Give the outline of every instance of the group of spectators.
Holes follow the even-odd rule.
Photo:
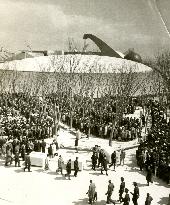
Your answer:
[[[147,172],[147,180],[148,182],[152,182],[152,174],[154,174],[165,181],[169,184],[170,184],[170,122],[167,122],[166,118],[165,117],[165,111],[164,107],[160,105],[161,104],[156,101],[152,101],[150,100],[147,104],[149,112],[151,116],[152,124],[151,122],[151,127],[148,131],[148,133],[146,137],[146,141],[142,141],[137,151],[137,162],[141,171],[144,167],[145,168]]]
[[[68,95],[59,96],[56,94],[51,94],[47,95],[42,99],[41,97],[31,96],[25,93],[2,93],[0,96],[0,125],[1,123],[0,134],[2,136],[7,136],[12,139],[17,138],[21,138],[24,136],[29,139],[38,140],[47,138],[51,137],[57,133],[58,126],[56,122],[61,121],[70,126],[71,124],[74,128],[79,130],[84,133],[88,136],[92,135],[103,138],[110,138],[121,141],[126,141],[131,140],[135,138],[140,137],[141,129],[141,124],[139,119],[132,118],[126,117],[122,117],[122,118],[117,125],[115,125],[116,107],[116,102],[114,98],[111,98],[105,102],[103,98],[99,99],[94,99],[78,97],[74,96],[71,103]],[[132,99],[125,108],[124,113],[125,114],[135,113],[134,112],[136,104]]]
[[[0,136],[7,136],[0,139],[0,146],[1,154],[5,156],[5,166],[7,166],[15,161],[15,166],[20,166],[20,157],[24,161],[27,155],[32,151],[45,153],[47,148],[44,139],[52,137],[56,135],[59,128],[57,122],[61,121],[66,124],[70,125],[71,121],[74,128],[86,134],[87,136],[92,135],[103,138],[109,138],[121,141],[126,141],[141,137],[141,130],[142,126],[145,126],[145,117],[141,115],[141,123],[139,119],[125,116],[119,121],[119,124],[113,127],[116,114],[116,106],[115,99],[111,98],[104,103],[103,99],[92,100],[89,98],[84,98],[74,97],[71,103],[68,95],[58,96],[55,93],[44,97],[44,100],[40,97],[33,97],[23,93],[16,93],[12,94],[6,93],[0,95]],[[147,176],[148,186],[152,179],[152,174],[154,174],[170,183],[170,122],[166,121],[163,107],[157,102],[149,101],[146,105],[152,120],[152,124],[147,136],[146,141],[141,141],[136,154],[138,164],[142,172],[144,167],[147,171]],[[116,164],[116,152],[113,152],[111,156],[111,164],[109,165],[107,158],[103,150],[98,147],[93,148],[92,163],[92,169],[94,170],[101,165],[101,175],[105,170],[107,175],[108,167],[114,166],[114,171]],[[124,114],[134,114],[136,103],[131,101],[124,110]],[[48,156],[53,157],[55,152],[53,151],[58,149],[58,143],[54,140],[52,144],[48,147]],[[120,188],[120,201],[126,201],[128,205],[130,200],[128,193],[129,190],[124,187],[122,191],[126,193],[127,198],[122,198],[121,185]],[[107,194],[107,202],[111,201],[111,197],[114,186],[110,189],[109,189],[111,181],[110,180],[106,196]],[[70,180],[71,160],[68,161],[66,169],[68,177]],[[121,150],[120,155],[120,164],[124,162],[125,154],[124,150]],[[76,177],[79,169],[78,164],[78,159],[75,160],[75,171],[74,176]],[[121,177],[121,184],[124,184],[124,179]],[[94,199],[89,197],[90,204]],[[133,195],[133,199],[135,202],[134,192]],[[137,183],[133,185],[136,187]],[[108,191],[112,189],[111,193]]]
[[[0,125],[1,123],[0,134],[2,136],[8,136],[8,138],[16,138],[20,139],[24,136],[29,139],[34,139],[38,140],[47,138],[52,137],[54,130],[54,124],[55,118],[54,113],[50,99],[46,99],[44,104],[42,99],[38,97],[29,96],[29,95],[22,93],[16,93],[12,94],[6,93],[0,95]]]
[[[119,123],[116,124],[116,99],[110,97],[109,100],[101,98],[102,99],[95,99],[91,100],[90,98],[78,98],[78,97],[73,100],[72,117],[70,114],[70,110],[69,106],[63,107],[62,112],[62,120],[65,124],[70,125],[70,121],[72,120],[72,125],[75,129],[79,129],[83,133],[84,133],[88,136],[92,135],[98,137],[107,139],[111,138],[115,140],[124,141],[128,141],[140,137],[141,131],[141,124],[138,118],[126,117],[126,114],[133,114],[135,110],[136,104],[132,99],[127,105],[124,110],[124,116],[122,116],[121,121],[119,118]],[[66,102],[69,101],[66,97]]]
[[[1,138],[0,143],[1,141],[0,148],[0,155],[3,157],[5,157],[5,166],[9,166],[10,165],[15,161],[15,166],[20,166],[20,162],[21,158],[24,162],[25,160],[25,155],[33,151],[45,153],[46,151],[46,142],[43,140],[34,140],[36,141],[29,140],[26,138],[22,138],[22,140],[18,140],[17,138],[8,140],[7,138]]]

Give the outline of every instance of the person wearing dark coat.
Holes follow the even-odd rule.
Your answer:
[[[25,161],[26,147],[24,143],[21,145],[21,156],[23,161]]]
[[[41,152],[41,144],[39,140],[37,142],[37,151],[40,152]]]
[[[145,202],[145,205],[151,205],[151,203],[153,199],[148,192],[147,195]]]
[[[133,183],[134,187],[134,193],[131,192],[131,193],[133,196],[132,200],[134,205],[138,205],[138,202],[137,201],[139,197],[139,190],[138,186],[136,182]]]
[[[122,176],[121,178],[121,182],[119,192],[119,201],[122,202],[123,198],[122,196],[124,192],[125,186],[124,178]]]
[[[81,138],[81,134],[78,128],[76,132],[75,146],[76,151],[78,154],[78,147],[79,139]]]
[[[20,164],[19,153],[20,155],[19,151],[15,151],[15,157],[14,155],[15,163],[15,168],[18,164],[18,167],[20,167]]]
[[[102,149],[100,149],[99,154],[98,163],[98,168],[100,165],[100,163],[101,165],[104,157],[104,153]]]
[[[68,179],[71,180],[70,176],[71,172],[71,159],[68,160],[70,161],[68,161],[66,166],[66,170],[67,174],[66,172],[65,177],[68,176]]]
[[[92,169],[95,170],[96,170],[97,160],[98,159],[97,154],[96,152],[93,152],[93,154],[91,158],[92,160]]]
[[[78,157],[76,157],[76,160],[74,162],[74,176],[77,177],[77,174],[79,170],[79,166]]]
[[[34,151],[37,152],[38,152],[38,142],[39,141],[35,140],[34,145]]]
[[[153,183],[152,176],[153,178],[152,173],[152,171],[150,167],[148,167],[146,178],[148,186],[149,186],[150,181],[152,183]]]
[[[128,193],[129,190],[126,188],[125,189],[125,193],[126,193],[124,198],[123,199],[123,205],[129,205],[130,199],[130,197]]]
[[[114,203],[114,202],[111,198],[114,188],[114,186],[112,182],[110,181],[112,180],[109,180],[108,189],[106,194],[104,195],[107,195],[107,202],[105,203],[111,204],[109,203]]]
[[[55,140],[54,143],[56,147],[56,150],[60,149],[59,148],[58,142]]]
[[[144,158],[143,153],[140,153],[138,157],[138,162],[140,169],[140,171],[142,171],[144,166]]]
[[[29,172],[31,172],[30,168],[31,166],[30,153],[28,152],[25,156],[25,162],[24,173],[27,168]]]
[[[45,153],[46,143],[44,140],[44,138],[41,143],[42,154],[43,153]]]
[[[111,155],[111,165],[110,163],[109,167],[114,166],[114,170],[115,170],[116,162],[116,151],[114,151]]]
[[[51,159],[53,156],[53,152],[52,145],[51,143],[50,146],[48,148],[48,154]]]
[[[13,154],[15,154],[15,147],[17,144],[17,139],[15,138],[12,143],[13,150]]]

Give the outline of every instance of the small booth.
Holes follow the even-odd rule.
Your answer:
[[[47,154],[46,153],[36,152],[31,152],[30,155],[31,165],[33,166],[44,167],[45,165],[45,160],[47,156]]]

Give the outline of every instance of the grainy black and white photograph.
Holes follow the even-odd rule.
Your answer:
[[[0,205],[104,205],[108,204],[133,205],[170,205],[170,11],[170,0],[0,0],[0,147]]]

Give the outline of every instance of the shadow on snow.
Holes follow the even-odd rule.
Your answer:
[[[88,203],[88,198],[83,198],[85,199],[80,199],[77,201],[71,202],[75,205],[87,205]],[[92,203],[95,205],[105,205],[106,203],[106,201],[104,200],[99,201]]]

